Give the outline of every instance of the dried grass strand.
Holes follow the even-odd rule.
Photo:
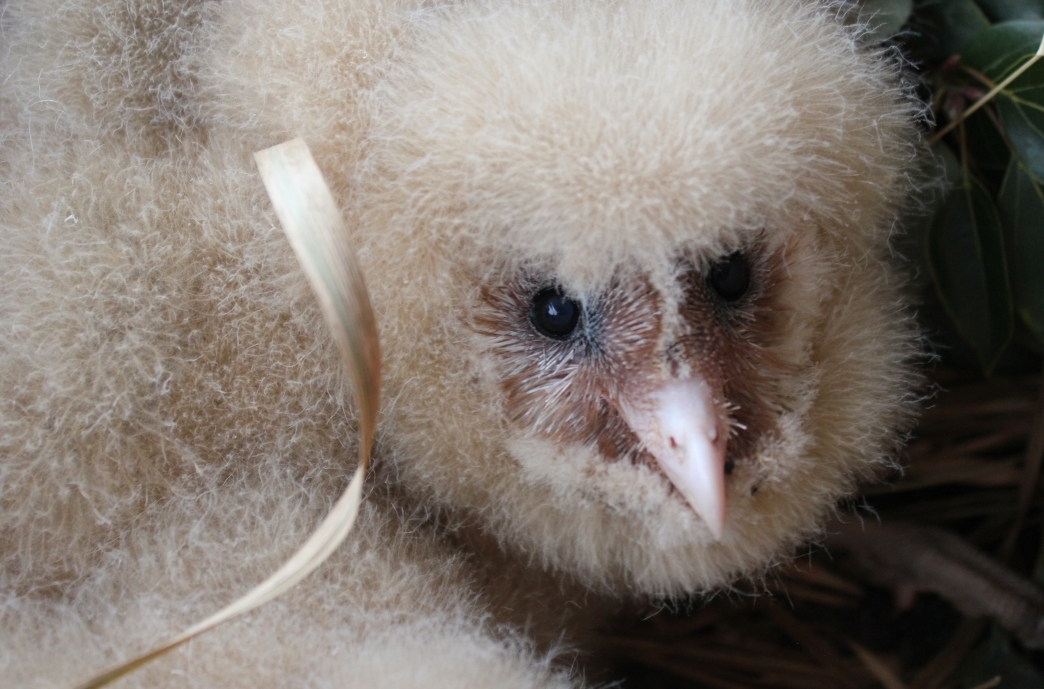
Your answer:
[[[999,558],[1005,562],[1010,561],[1020,534],[1025,522],[1039,483],[1042,463],[1044,459],[1044,379],[1042,384],[1031,434],[1026,450],[1017,511],[1015,521],[1000,549]]]
[[[907,689],[905,684],[901,680],[885,663],[872,652],[860,645],[853,642],[848,643],[856,655],[875,678],[887,689]]]
[[[857,689],[861,685],[854,676],[849,665],[833,648],[830,643],[815,633],[809,625],[777,604],[771,603],[765,608],[769,619],[810,655],[815,661],[834,674],[837,684],[850,689]]]

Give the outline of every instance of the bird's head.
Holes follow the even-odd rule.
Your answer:
[[[745,483],[746,492],[757,491],[758,473],[752,465],[760,442],[778,431],[776,413],[798,402],[780,393],[780,378],[798,363],[777,358],[772,351],[781,338],[774,328],[783,304],[778,302],[781,261],[754,243],[709,262],[677,258],[650,272],[614,275],[597,289],[572,291],[562,286],[556,271],[509,271],[509,279],[486,284],[474,315],[477,348],[485,352],[493,369],[490,379],[502,388],[502,409],[516,433],[506,447],[522,466],[591,495],[603,492],[610,503],[627,497],[628,489],[614,499],[596,478],[600,465],[621,465],[625,483],[640,465],[662,487],[668,484],[694,512],[714,541],[722,539],[728,503],[726,481]],[[577,465],[569,467],[560,455],[579,452]],[[569,476],[579,467],[590,477]],[[644,510],[642,497],[631,507]]]
[[[414,25],[412,42],[377,93],[377,123],[352,188],[359,247],[373,288],[387,362],[388,392],[382,443],[385,468],[413,496],[479,524],[512,550],[606,588],[670,595],[716,586],[777,560],[814,531],[841,495],[886,463],[911,415],[913,333],[886,249],[913,144],[913,109],[897,84],[894,69],[817,2],[623,2],[481,5],[426,15]]]

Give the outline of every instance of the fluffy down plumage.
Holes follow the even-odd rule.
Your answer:
[[[699,594],[764,569],[810,538],[838,498],[887,462],[912,415],[914,338],[886,245],[907,187],[916,112],[890,59],[860,43],[858,29],[842,25],[843,5],[799,0],[632,0],[553,2],[498,0],[8,0],[1,4],[3,40],[0,87],[0,594],[0,672],[6,686],[64,686],[192,622],[261,580],[309,533],[351,473],[354,417],[346,375],[253,168],[250,153],[300,134],[309,142],[343,210],[369,281],[384,352],[385,401],[369,495],[358,529],[329,564],[286,598],[127,679],[125,686],[570,686],[569,651],[611,600]],[[699,378],[726,440],[725,515],[720,538],[664,475],[634,421],[658,384]],[[567,338],[549,338],[533,326],[532,300],[554,290],[583,313]],[[715,296],[706,275],[737,252],[751,266],[751,284],[736,300]]]

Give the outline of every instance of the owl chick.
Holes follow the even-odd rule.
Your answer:
[[[66,686],[217,609],[272,571],[312,529],[352,471],[355,416],[348,379],[250,161],[251,152],[299,135],[308,141],[342,208],[370,286],[383,349],[385,390],[371,485],[356,532],[323,569],[285,598],[130,677],[141,686],[572,686],[570,643],[583,649],[585,631],[619,598],[661,599],[707,592],[760,572],[812,537],[839,497],[887,464],[913,413],[915,335],[886,246],[907,186],[917,112],[890,59],[842,22],[846,6],[817,0],[579,0],[565,3],[512,0],[7,0],[0,87],[0,275],[0,390],[0,672],[17,686]]]

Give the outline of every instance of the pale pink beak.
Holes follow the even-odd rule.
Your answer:
[[[726,514],[725,464],[728,434],[727,427],[710,388],[702,378],[695,377],[673,381],[649,394],[639,407],[622,409],[627,422],[673,484],[707,526],[716,541],[722,538]]]

